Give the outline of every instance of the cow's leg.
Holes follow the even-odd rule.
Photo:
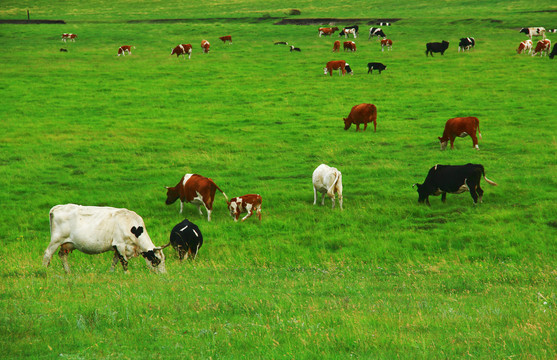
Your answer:
[[[484,194],[483,188],[482,190],[478,181],[478,184],[476,190],[478,194],[478,198],[480,204],[481,203],[483,202],[482,198],[483,200],[483,192]]]
[[[61,239],[56,238],[53,236],[51,241],[44,253],[43,262],[44,267],[48,267],[52,258],[53,255],[58,248],[66,239],[64,238],[59,238]]]
[[[339,204],[340,210],[343,210],[343,198],[342,193],[339,192],[338,195],[339,200]]]
[[[360,129],[360,126],[359,128],[360,124],[358,123],[356,123],[356,131],[357,133]]]
[[[429,197],[427,196],[425,199],[426,204],[429,206],[431,206],[429,201]]]
[[[454,144],[455,138],[456,137],[452,136],[450,138],[450,145],[451,149],[454,149]]]
[[[475,130],[473,133],[472,131],[470,135],[473,141],[473,147],[477,150],[479,150],[478,139],[476,135]]]
[[[475,185],[473,180],[467,179],[466,178],[465,183],[468,186],[469,190],[474,202],[474,204],[477,204],[478,200],[478,195],[476,192],[476,185]]]
[[[317,197],[317,191],[315,187],[316,186],[313,186],[314,194],[314,201],[313,205],[316,205]]]
[[[376,132],[376,120],[373,120],[374,128],[374,132]]]
[[[441,196],[441,199],[444,204],[446,201],[446,192],[443,192]]]
[[[58,254],[62,262],[64,269],[66,273],[70,273],[70,270],[69,265],[67,259],[67,255],[72,252],[74,248],[72,244],[70,243],[65,243],[61,245],[60,249],[59,254]]]
[[[261,221],[261,204],[257,206],[257,214],[260,221]]]
[[[125,253],[125,247],[120,249],[115,245],[113,247],[117,256],[122,264],[123,270],[125,272],[127,272],[128,268],[128,262],[126,258],[121,254],[124,253]]]
[[[183,201],[180,201],[180,214],[182,214],[183,210]]]
[[[113,259],[110,271],[113,272],[115,271],[115,267],[116,265],[119,261],[119,255],[117,251],[115,250]]]
[[[241,221],[243,222],[244,221],[253,214],[253,205],[249,203],[247,203],[245,208],[247,212],[247,215],[243,217]]]
[[[321,200],[322,206],[324,206],[324,199],[326,194],[324,192],[322,195],[322,202]]]
[[[332,198],[331,196],[332,205],[332,209],[336,208],[335,207],[335,195],[333,194]]]
[[[367,128],[367,122],[364,123],[364,127],[363,131],[365,131]]]

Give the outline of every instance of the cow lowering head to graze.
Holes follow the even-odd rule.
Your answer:
[[[473,49],[475,45],[475,40],[473,37],[470,37],[466,38],[461,38],[459,44],[458,52],[460,52],[462,50],[463,52],[469,50]]]
[[[334,42],[333,48],[333,52],[339,52],[340,50],[340,41],[338,40]]]
[[[356,132],[360,131],[360,124],[364,123],[364,132],[367,128],[367,123],[373,123],[374,127],[374,132],[376,132],[376,128],[377,110],[376,106],[372,104],[363,103],[352,107],[351,111],[347,118],[343,118],[344,124],[344,130],[348,130],[352,124],[356,124]]]
[[[210,43],[206,40],[202,40],[201,43],[201,47],[203,51],[203,53],[208,53],[210,49]]]
[[[329,36],[333,34],[334,32],[339,30],[339,28],[337,27],[328,28],[322,27],[323,28],[319,28],[318,31],[319,37],[324,36]]]
[[[132,46],[128,45],[124,45],[120,47],[119,46],[118,53],[118,57],[121,55],[125,56],[126,55],[126,51],[129,55],[133,54],[131,52]],[[135,49],[135,46],[133,46],[133,49]]]
[[[426,56],[427,58],[429,52],[433,58],[433,53],[441,53],[441,55],[444,55],[444,52],[448,49],[449,45],[449,42],[443,40],[441,43],[437,42],[429,43],[426,44]]]
[[[392,44],[393,44],[392,40],[388,39],[381,39],[381,50],[384,51],[385,46],[387,49],[388,50],[392,50]]]
[[[383,32],[381,28],[373,27],[371,27],[369,31],[369,33],[368,40],[375,36],[379,38],[386,38],[386,36],[384,32]]]
[[[355,42],[351,41],[348,41],[343,43],[343,47],[344,51],[348,51],[355,52],[356,50],[356,46]]]
[[[532,50],[533,44],[531,40],[525,40],[520,43],[518,48],[517,51],[518,54],[525,53],[526,53],[530,54]]]
[[[473,147],[479,150],[478,142],[478,138],[476,135],[476,130],[481,140],[481,133],[479,127],[479,122],[478,118],[474,117],[458,117],[447,120],[442,137],[438,137],[440,142],[441,150],[445,150],[448,142],[450,140],[451,149],[454,149],[454,141],[456,137],[462,137],[471,136],[473,143]]]
[[[72,40],[70,41],[75,42],[75,40],[77,37],[77,35],[75,34],[67,33],[63,33],[60,41],[67,42],[67,40]]]
[[[322,193],[322,205],[324,205],[324,199],[326,194],[331,200],[333,209],[335,206],[335,194],[337,194],[340,208],[343,211],[342,180],[342,173],[337,169],[324,164],[320,164],[314,171],[312,177],[314,196],[314,201],[313,205],[315,205],[317,201],[317,192]]]
[[[160,273],[166,272],[165,265],[165,258],[161,247],[156,247],[151,240],[146,230],[143,219],[133,211],[110,207],[82,206],[74,204],[55,205],[50,211],[50,223],[51,241],[44,253],[43,265],[48,267],[55,251],[60,248],[59,253],[65,272],[71,272],[67,260],[67,255],[76,249],[87,254],[98,254],[114,250],[114,255],[111,269],[113,270],[118,261],[122,262],[123,270],[127,271],[129,259],[142,254],[148,266],[153,270]]]
[[[556,54],[557,56],[557,44],[554,44],[553,48],[550,54],[549,53],[549,58],[552,59],[553,59]]]
[[[378,22],[377,25],[380,26],[391,26],[391,23],[389,22]]]
[[[228,207],[230,214],[234,219],[236,223],[241,213],[247,213],[247,215],[243,217],[241,221],[245,221],[248,217],[252,216],[254,211],[255,210],[260,221],[261,221],[261,215],[262,197],[258,194],[250,194],[237,197],[233,198],[228,202]]]
[[[297,52],[301,52],[301,49],[297,47],[295,47],[291,45],[290,48],[290,52],[296,51]]]
[[[551,48],[551,42],[548,38],[543,40],[539,40],[535,47],[533,53],[532,51],[532,56],[539,54],[543,57],[544,55],[548,55]]]
[[[203,243],[203,237],[201,232],[197,225],[191,222],[187,219],[186,219],[175,226],[171,230],[169,243],[163,246],[163,249],[171,245],[178,254],[180,261],[189,257],[193,260],[195,260],[197,254]]]
[[[230,45],[231,43],[232,45],[232,39],[231,35],[226,35],[228,36],[223,36],[218,38],[225,43],[228,41]]]
[[[345,38],[349,37],[350,34],[352,34],[354,38],[357,38],[358,31],[359,27],[356,25],[352,27],[345,27],[339,34],[339,36],[345,36]]]
[[[372,74],[373,69],[374,70],[378,70],[380,75],[382,71],[385,70],[387,66],[381,63],[375,62],[371,62],[367,64],[368,70],[368,74]]]
[[[183,203],[186,202],[196,205],[201,216],[202,215],[201,206],[202,204],[207,211],[208,222],[211,220],[211,216],[216,189],[219,190],[228,202],[226,194],[210,179],[197,174],[185,174],[176,186],[172,187],[166,187],[167,191],[167,198],[165,204],[170,205],[180,198],[180,214],[183,210]]]
[[[288,45],[288,42],[280,41],[276,42],[274,42],[274,45]]]
[[[181,54],[185,58],[186,55],[188,55],[188,58],[191,59],[192,49],[192,48],[191,44],[181,44],[172,49],[170,56],[176,54],[178,59]]]
[[[329,73],[330,76],[332,76],[332,71],[335,70],[339,70],[339,74],[340,76],[342,71],[342,75],[343,77],[346,73],[353,74],[352,70],[348,64],[343,60],[339,60],[337,61],[329,61],[324,68],[324,74],[326,75]]]
[[[545,31],[546,31],[544,27],[530,27],[526,28],[523,28],[518,32],[523,33],[526,35],[532,40],[532,37],[535,36],[542,36],[542,39],[545,39]]]
[[[58,51],[63,52],[67,52],[67,49],[63,48],[59,48],[61,49]]]
[[[497,186],[496,183],[488,179],[485,175],[484,167],[479,164],[469,164],[456,166],[448,165],[436,165],[430,169],[426,178],[423,184],[414,183],[413,187],[417,185],[417,189],[419,196],[419,203],[425,203],[430,207],[429,196],[435,196],[442,195],[442,202],[446,202],[446,193],[459,194],[469,190],[475,204],[479,201],[481,204],[484,191],[480,188],[480,181],[482,177],[491,185]]]

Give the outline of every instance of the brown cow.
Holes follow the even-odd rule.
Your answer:
[[[219,190],[228,202],[226,194],[210,179],[197,174],[185,174],[176,186],[172,187],[166,187],[167,191],[167,195],[166,204],[169,205],[175,202],[180,197],[180,213],[182,213],[184,201],[197,205],[200,214],[203,215],[200,206],[202,205],[206,208],[208,215],[208,221],[211,221],[211,214],[216,190]]]
[[[349,65],[344,60],[340,60],[336,61],[330,61],[325,65],[327,66],[323,68],[325,76],[328,72],[332,77],[332,71],[335,70],[339,70],[339,76],[342,70],[342,73],[343,77],[347,72],[352,75],[353,73]]]
[[[531,40],[525,40],[520,43],[518,48],[517,51],[518,54],[524,53],[528,52],[529,55],[532,51],[533,44]]]
[[[469,135],[473,141],[473,147],[479,150],[478,142],[478,138],[476,136],[476,129],[478,132],[480,140],[482,138],[481,133],[479,127],[479,122],[478,118],[474,117],[456,117],[448,120],[445,125],[443,136],[438,138],[440,142],[441,150],[446,150],[447,142],[450,140],[451,149],[454,149],[454,141],[456,137],[465,137]]]
[[[362,122],[364,125],[364,132],[367,128],[367,124],[373,121],[374,127],[374,132],[376,132],[376,128],[377,110],[376,106],[372,104],[363,103],[355,106],[352,108],[350,113],[347,118],[343,118],[345,125],[344,130],[348,130],[352,124],[356,124],[356,131],[359,131],[359,127]]]
[[[191,44],[180,44],[173,49],[170,55],[172,55],[176,54],[178,59],[180,55],[183,55],[185,59],[186,53],[188,56],[191,60],[192,48]]]
[[[62,36],[61,41],[66,42],[68,40],[72,40],[70,41],[75,42],[75,40],[77,37],[77,35],[75,34],[67,33],[63,33]]]
[[[226,35],[228,36],[223,36],[218,38],[224,42],[222,43],[226,43],[226,41],[229,41],[229,44],[232,44],[232,40],[231,35]]]
[[[548,38],[543,40],[539,40],[533,52],[532,51],[532,56],[539,54],[537,53],[541,53],[541,56],[548,55],[551,47],[551,42]]]
[[[387,50],[392,50],[392,40],[388,39],[381,39],[381,48],[383,52],[386,46]]]
[[[343,47],[344,51],[348,50],[354,52],[356,51],[356,45],[354,41],[348,41],[343,43]]]
[[[126,51],[129,55],[133,54],[131,52],[132,46],[128,45],[122,45],[118,50],[118,56],[122,55],[125,56]],[[133,49],[135,49],[135,46],[133,46]]]
[[[253,211],[256,210],[259,219],[261,222],[261,211],[262,197],[258,194],[249,194],[243,196],[232,198],[228,204],[228,208],[232,217],[233,217],[235,222],[237,222],[239,217],[242,212],[247,212],[247,215],[240,221],[244,221],[253,214]]]
[[[337,27],[334,27],[330,28],[319,28],[318,31],[319,37],[323,36],[321,35],[329,36],[333,34],[334,32],[339,30],[339,28]]]
[[[333,51],[334,52],[339,52],[340,48],[340,41],[338,40],[334,42]]]
[[[208,53],[210,48],[210,43],[206,40],[202,40],[201,43],[201,48],[202,48],[204,53]]]

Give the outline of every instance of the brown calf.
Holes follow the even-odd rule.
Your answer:
[[[247,211],[247,215],[240,221],[244,221],[253,214],[254,208],[256,211],[259,219],[261,222],[261,211],[262,197],[258,194],[249,194],[243,196],[232,198],[228,204],[228,208],[232,217],[234,218],[234,221],[238,221],[240,214]]]
[[[339,28],[338,27],[335,27],[331,28],[319,28],[318,31],[319,37],[323,36],[321,35],[329,36],[333,34],[334,32],[339,30]]]
[[[448,141],[450,140],[451,149],[454,149],[454,141],[456,137],[465,137],[469,135],[473,141],[473,147],[479,150],[478,142],[478,138],[476,136],[476,129],[481,140],[481,133],[479,127],[479,122],[478,118],[474,117],[456,117],[448,120],[445,125],[443,136],[438,138],[440,142],[441,150],[445,150]]]
[[[376,132],[377,109],[375,105],[363,103],[355,106],[352,108],[350,113],[347,118],[343,118],[345,125],[344,130],[348,130],[352,124],[356,124],[356,131],[359,131],[359,127],[362,122],[364,125],[364,132],[367,128],[367,124],[373,121],[374,127],[374,132]]]
[[[356,46],[355,42],[351,41],[348,41],[343,43],[343,47],[344,51],[348,50],[354,52],[356,51]]]
[[[202,48],[204,53],[208,53],[210,48],[210,43],[206,40],[202,40],[201,43],[201,48]]]
[[[224,42],[222,43],[226,43],[226,41],[229,41],[230,44],[232,44],[232,40],[231,35],[226,35],[228,36],[223,36],[218,38]]]
[[[339,52],[340,48],[340,41],[338,40],[334,42],[333,51],[334,52]]]

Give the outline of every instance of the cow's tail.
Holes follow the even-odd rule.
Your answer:
[[[337,171],[335,173],[335,179],[330,187],[327,191],[328,196],[332,198],[336,195],[334,195],[334,190],[335,190],[338,179],[339,179],[340,173],[341,172]]]
[[[214,181],[212,181],[212,178],[211,180],[212,182],[213,184],[216,188],[217,189],[222,193],[225,198],[225,199],[228,204],[229,200],[227,196],[218,186],[218,185],[215,184]]]
[[[482,139],[482,136],[480,131],[479,122],[479,121],[476,117],[476,123],[478,131],[479,138]]]
[[[498,184],[491,180],[486,177],[485,172],[483,167],[482,165],[481,171],[482,169],[482,174],[486,182],[490,184],[490,185],[497,186]]]

